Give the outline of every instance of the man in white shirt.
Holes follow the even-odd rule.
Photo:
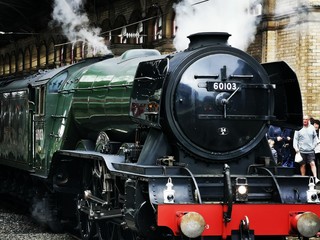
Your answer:
[[[306,164],[309,164],[313,175],[315,178],[316,182],[318,182],[316,165],[315,164],[315,154],[314,150],[318,142],[318,139],[314,126],[310,124],[310,119],[307,115],[303,117],[303,126],[299,131],[295,131],[293,142],[293,146],[296,152],[300,152],[301,155],[303,160],[299,163],[300,165],[300,172],[303,177],[306,173]]]

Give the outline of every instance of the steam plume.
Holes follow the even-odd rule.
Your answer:
[[[60,25],[64,34],[70,42],[79,41],[86,41],[90,49],[97,53],[104,54],[110,53],[110,51],[105,44],[103,38],[99,35],[102,29],[98,28],[90,27],[89,19],[87,15],[84,11],[84,2],[81,0],[54,0],[52,17],[54,22]]]
[[[205,1],[195,0],[185,0],[173,6],[176,12],[176,24],[178,28],[176,34],[174,41],[175,48],[179,51],[186,49],[188,46],[189,41],[187,38],[188,35],[198,32],[227,32],[232,35],[229,40],[229,44],[240,49],[245,50],[254,39],[256,31],[257,18],[254,12],[257,6],[261,6],[258,0],[209,0]]]

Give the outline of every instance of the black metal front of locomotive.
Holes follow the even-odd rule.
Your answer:
[[[265,71],[257,61],[242,51],[226,46],[211,46],[190,51],[180,64],[174,63],[174,58],[170,61],[170,66],[178,66],[170,69],[169,77],[165,87],[166,96],[164,106],[165,110],[163,120],[179,143],[179,145],[192,155],[198,158],[210,160],[228,160],[242,156],[255,147],[265,135],[268,121],[272,119],[274,106],[273,97],[273,88]]]

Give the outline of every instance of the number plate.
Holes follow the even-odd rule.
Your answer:
[[[208,91],[234,91],[239,87],[239,83],[233,82],[207,82],[207,86],[206,87]]]

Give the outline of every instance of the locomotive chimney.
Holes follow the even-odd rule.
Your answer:
[[[225,45],[225,47],[228,43],[228,39],[231,35],[229,33],[223,32],[202,32],[194,34],[188,36],[188,37],[190,41],[188,49],[190,50],[202,47],[213,45]]]

